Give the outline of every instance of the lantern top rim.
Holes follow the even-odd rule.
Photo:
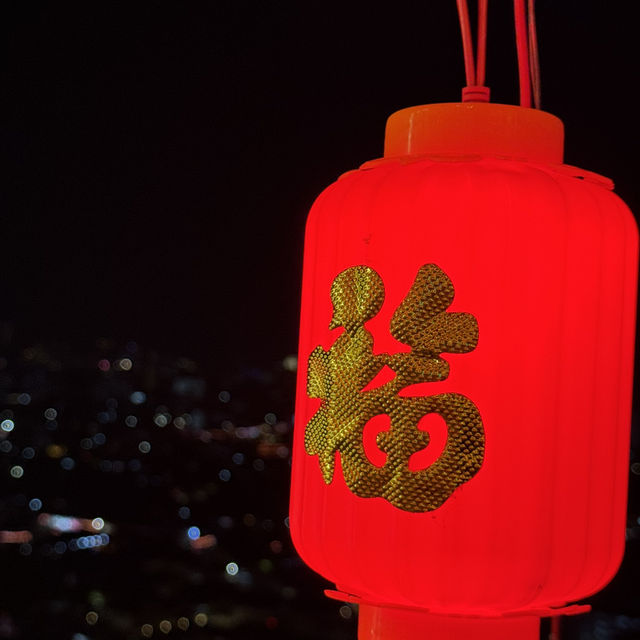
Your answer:
[[[491,103],[466,102],[462,103],[439,103],[415,106],[395,111],[386,122],[384,158],[433,154],[470,154],[495,155],[528,161],[561,164],[563,160],[564,138],[564,127],[561,119],[544,111],[516,106]]]

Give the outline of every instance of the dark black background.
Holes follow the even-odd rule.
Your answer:
[[[417,3],[219,2],[19,3],[4,7],[1,95],[6,112],[1,121],[8,203],[1,224],[2,319],[13,323],[19,342],[56,339],[81,344],[99,335],[141,340],[160,349],[188,353],[212,368],[242,361],[267,361],[295,351],[304,217],[315,196],[339,174],[381,154],[385,119],[396,109],[420,103],[457,101],[464,78],[457,12],[453,0]],[[614,178],[619,195],[638,210],[636,189],[638,122],[633,96],[636,74],[635,28],[628,3],[538,1],[543,107],[566,121],[566,161]],[[490,6],[487,84],[492,88],[494,101],[512,103],[518,99],[511,3],[498,1]]]

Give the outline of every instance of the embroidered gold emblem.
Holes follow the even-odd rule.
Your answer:
[[[454,297],[454,288],[446,274],[435,264],[421,266],[409,292],[392,317],[390,331],[394,338],[412,348],[409,353],[373,354],[373,336],[363,325],[378,313],[383,304],[385,293],[381,277],[369,266],[354,266],[342,272],[332,281],[331,296],[334,311],[329,327],[344,329],[327,352],[320,345],[314,349],[308,360],[307,394],[323,402],[305,428],[305,447],[308,454],[317,455],[325,484],[332,483],[336,457],[339,451],[344,480],[352,492],[361,497],[382,497],[403,511],[424,512],[439,508],[458,487],[472,478],[481,467],[484,456],[484,429],[479,411],[471,400],[461,394],[447,393],[430,396],[399,396],[402,390],[413,384],[445,380],[449,374],[449,366],[440,353],[464,353],[474,350],[478,340],[478,324],[473,314],[446,312]],[[409,458],[429,446],[430,434],[418,428],[418,423],[428,414],[437,414],[445,421],[447,430],[446,444],[441,455],[426,469],[410,470]],[[389,416],[390,428],[377,434],[376,444],[387,457],[382,467],[374,465],[366,454],[363,438],[364,427],[376,416]],[[377,387],[370,385],[386,365],[395,375],[390,381]]]

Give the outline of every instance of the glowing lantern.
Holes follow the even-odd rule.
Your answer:
[[[606,178],[562,164],[563,126],[556,117],[538,110],[506,105],[467,102],[416,107],[394,113],[386,125],[385,156],[345,175],[321,194],[310,213],[306,232],[290,526],[296,547],[308,565],[337,585],[334,597],[360,603],[359,638],[391,640],[414,637],[537,640],[540,616],[586,610],[570,603],[602,588],[613,577],[623,554],[632,379],[638,241],[635,221]]]

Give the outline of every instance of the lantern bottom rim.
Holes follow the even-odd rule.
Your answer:
[[[325,590],[325,595],[332,599],[349,603],[385,609],[414,612],[438,616],[458,618],[491,619],[526,617],[532,616],[537,618],[546,617],[579,615],[591,611],[591,606],[587,604],[572,604],[560,606],[536,606],[514,609],[491,610],[487,609],[474,609],[463,612],[454,610],[444,610],[431,608],[405,605],[366,598],[338,590]]]

